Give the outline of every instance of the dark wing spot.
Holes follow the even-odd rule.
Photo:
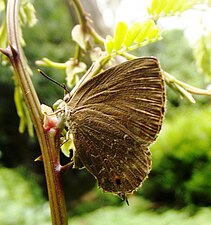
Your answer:
[[[116,185],[120,186],[121,184],[121,178],[120,180],[119,176],[116,175],[114,178],[114,181]]]

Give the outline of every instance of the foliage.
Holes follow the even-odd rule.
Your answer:
[[[202,35],[200,39],[198,41],[196,45],[194,53],[196,60],[196,62],[200,72],[201,72],[205,75],[208,80],[210,80],[211,68],[211,45],[210,41],[211,33],[209,33],[205,35]]]
[[[40,190],[33,180],[25,175],[23,175],[19,172],[15,170],[11,169],[4,168],[0,167],[0,209],[1,207],[0,216],[0,224],[8,225],[12,225],[16,224],[20,225],[24,224],[29,225],[37,225],[35,224],[50,225],[49,205],[43,202]]]
[[[75,217],[69,220],[70,224],[75,225],[80,225],[84,224],[89,225],[133,225],[142,224],[149,225],[153,224],[160,225],[167,224],[176,225],[180,224],[185,225],[192,225],[190,224],[199,225],[206,225],[210,224],[210,220],[211,208],[203,208],[199,209],[196,213],[191,215],[191,211],[189,209],[177,210],[172,209],[170,210],[161,212],[150,209],[150,204],[142,199],[133,198],[129,207],[125,205],[121,207],[106,207],[80,217]]]
[[[37,21],[37,19],[35,15],[35,11],[34,7],[30,1],[28,0],[22,0],[20,1],[20,5],[19,16],[20,20],[19,26],[20,26],[18,31],[19,33],[19,38],[22,46],[24,46],[26,44],[23,36],[23,27],[27,26],[31,27],[35,25]],[[2,19],[0,23],[0,47],[2,48],[6,48],[8,44],[6,29],[7,29],[6,18],[5,14],[6,5],[6,1],[2,0],[0,0],[0,14],[1,12],[0,18]],[[2,58],[2,63],[5,64],[6,64],[7,60],[6,56]],[[28,64],[26,70],[28,70],[29,73],[31,73],[30,66],[29,68]]]
[[[211,209],[207,208],[199,208],[194,214],[191,209],[173,210],[174,209],[168,210],[163,209],[155,210],[152,203],[139,197],[134,197],[129,199],[130,203],[129,207],[124,204],[118,207],[110,206],[104,207],[90,213],[87,213],[88,205],[91,204],[95,207],[94,202],[90,203],[87,202],[87,206],[84,205],[78,212],[80,216],[75,216],[69,220],[69,224],[76,225],[84,224],[91,225],[103,225],[112,224],[131,225],[144,224],[149,225],[154,223],[157,225],[169,224],[173,225],[180,224],[187,225],[192,224],[199,225],[208,225],[210,222]],[[42,197],[38,188],[32,179],[25,175],[25,171],[4,168],[0,168],[0,205],[1,209],[0,214],[0,224],[8,225],[12,225],[16,224],[21,225],[36,225],[34,224],[51,225],[50,220],[48,204],[43,202]],[[108,196],[101,194],[99,201],[109,201],[111,206],[111,201]],[[84,216],[80,214],[84,212]]]
[[[28,133],[32,138],[34,134],[34,133],[32,121],[31,120],[23,98],[21,89],[17,82],[16,77],[14,77],[15,83],[14,97],[14,101],[16,105],[16,107],[17,113],[20,119],[19,128],[19,132],[22,133],[25,131],[25,130],[26,125],[28,129]]]
[[[84,199],[80,201],[80,203],[75,205],[70,213],[71,215],[76,216],[82,215],[96,210],[100,208],[103,208],[108,206],[112,206],[117,207],[121,206],[125,204],[125,202],[121,200],[118,196],[115,196],[111,193],[106,192],[102,192],[102,190],[98,188],[100,187],[94,186],[96,187],[89,192],[87,192],[83,198]]]
[[[58,0],[48,1],[37,0],[33,2],[33,4],[36,10],[36,14],[39,21],[35,26],[29,29],[24,28],[24,34],[25,40],[27,44],[24,49],[25,52],[30,65],[31,65],[34,72],[32,79],[41,102],[45,102],[45,104],[52,105],[56,99],[63,97],[63,90],[42,77],[37,71],[40,67],[35,66],[35,61],[42,58],[46,56],[58,62],[62,62],[68,58],[70,53],[74,51],[73,44],[71,38],[71,34],[72,20],[68,12],[68,8]],[[51,77],[61,83],[63,83],[65,79],[65,68],[53,69],[49,66],[48,68],[45,68],[46,73]],[[68,64],[69,70],[72,66]],[[58,10],[53,10],[56,8]]]
[[[23,100],[22,93],[18,83],[17,78],[14,73],[14,82],[15,86],[14,97],[14,101],[17,109],[17,113],[20,119],[19,130],[22,134],[25,130],[26,127],[30,136],[33,136],[33,126],[25,103]],[[20,19],[19,36],[21,44],[23,47],[25,45],[25,41],[23,37],[22,28],[25,26],[30,26],[30,27],[35,25],[37,21],[35,14],[35,10],[33,6],[30,1],[26,0],[22,0],[20,5],[19,16]],[[6,6],[6,1],[1,0],[0,5],[0,9],[2,20],[0,24],[0,44],[1,48],[6,48],[8,44],[7,36],[6,31],[7,27],[5,16],[5,12],[2,10],[5,10]],[[6,64],[8,61],[6,57],[2,57],[2,64]],[[25,68],[28,73],[31,74],[31,70],[27,63]]]
[[[149,19],[150,20],[147,20],[143,23],[138,22],[133,24],[132,25],[128,30],[128,28],[127,24],[123,22],[119,22],[116,27],[114,37],[108,36],[106,38],[105,44],[105,48],[108,54],[117,53],[134,50],[135,49],[142,46],[146,45],[152,42],[154,42],[160,39],[161,37],[158,27],[155,24],[153,20]]]
[[[197,5],[207,3],[207,1],[205,0],[180,0],[176,1],[172,0],[152,0],[150,7],[148,7],[148,12],[155,20],[161,17],[168,16],[180,15],[185,11],[189,9],[191,9],[197,6]]]
[[[185,111],[180,113],[169,121],[167,121],[157,142],[152,146],[151,150],[153,154],[153,168],[149,178],[143,186],[143,188],[140,192],[145,196],[153,200],[174,203],[181,206],[190,204],[203,205],[209,205],[211,201],[211,195],[210,191],[211,185],[211,176],[210,172],[211,166],[211,150],[210,152],[211,141],[210,137],[211,131],[211,127],[209,123],[211,108],[202,110],[198,110],[191,112],[186,109]]]
[[[105,40],[97,34],[95,32],[89,23],[88,19],[84,19],[72,29],[72,38],[78,46],[76,49],[74,56],[67,55],[68,60],[65,61],[64,52],[60,50],[62,46],[58,47],[48,48],[49,49],[54,49],[54,52],[58,50],[63,53],[63,62],[56,62],[45,58],[36,61],[39,66],[46,66],[56,68],[65,71],[66,75],[67,86],[71,88],[78,82],[80,75],[86,71],[87,67],[82,53],[88,52],[92,62],[96,60],[96,58],[92,58],[92,54],[96,49],[95,44],[99,43],[105,45],[105,52],[102,47],[102,45],[98,55],[99,62],[101,67],[116,55],[121,55],[129,59],[133,58],[133,55],[125,54],[129,51],[145,46],[152,42],[155,42],[161,39],[161,33],[155,21],[161,17],[166,16],[173,16],[178,15],[188,9],[195,8],[199,4],[210,4],[202,0],[192,1],[187,0],[185,1],[165,1],[153,0],[148,8],[149,17],[151,17],[155,20],[149,19],[143,22],[136,22],[129,27],[125,22],[119,22],[116,27],[113,38],[109,34]],[[67,17],[65,17],[65,13],[59,13],[58,16],[64,21],[66,25],[65,30],[59,25],[60,32],[55,32],[51,34],[52,30],[47,30],[47,32],[43,32],[35,27],[35,33],[33,33],[29,37],[31,40],[30,48],[26,47],[26,54],[30,50],[30,58],[33,58],[34,52],[36,52],[37,46],[44,41],[32,41],[37,35],[35,34],[39,33],[39,37],[37,39],[46,35],[57,44],[61,44],[62,35],[67,34],[66,29],[69,25],[67,21],[69,21]],[[20,32],[22,27],[28,25],[33,26],[37,21],[34,8],[30,2],[22,0],[20,8]],[[176,91],[188,98],[191,102],[195,101],[189,92],[185,90],[185,87],[177,83],[176,85],[172,85],[172,87],[176,87]],[[25,117],[20,116],[20,131],[24,131],[24,127],[28,126],[28,129],[32,135],[31,120],[24,120]],[[23,113],[17,113],[20,115],[28,114],[24,101],[16,97],[15,100],[17,108],[18,109],[22,108]],[[2,41],[1,48],[6,46],[5,30],[6,25],[4,21],[1,25],[2,33]],[[54,0],[51,4],[47,4],[49,9],[55,7],[54,3],[56,3],[57,11],[66,10],[58,5]],[[204,64],[203,59],[206,57],[202,57],[198,59],[198,65],[202,68]],[[50,29],[57,26],[56,25],[52,25],[48,16],[49,25]],[[43,47],[41,56],[45,55],[45,51],[46,47]],[[5,8],[3,0],[1,10]],[[23,46],[25,42],[22,37],[21,42]],[[40,7],[39,13],[43,11],[43,7]],[[170,84],[175,82],[175,80],[169,80]],[[48,58],[53,56],[47,52]],[[101,57],[100,57],[104,52],[108,53]],[[55,14],[50,13],[51,16],[55,17]],[[100,72],[98,68],[95,73]],[[16,84],[16,95],[18,89]],[[50,14],[45,12],[45,16]],[[29,36],[32,32],[28,32]],[[17,95],[21,95],[19,91]],[[67,47],[71,50],[70,46]],[[208,65],[204,67],[208,68]]]
[[[148,10],[150,19],[142,23],[136,22],[130,28],[123,22],[118,23],[113,36],[109,36],[105,39],[96,32],[86,13],[81,5],[79,0],[72,1],[80,23],[75,26],[72,30],[72,38],[76,45],[74,54],[68,54],[61,62],[53,59],[44,58],[41,60],[37,61],[37,65],[51,67],[65,71],[67,84],[71,88],[78,82],[81,73],[85,72],[88,67],[87,65],[96,62],[90,73],[88,73],[89,77],[96,75],[108,62],[116,56],[122,56],[128,60],[137,57],[127,52],[161,39],[161,34],[156,23],[160,17],[172,15],[177,15],[183,12],[187,9],[193,8],[199,3],[206,3],[203,1],[178,1],[175,5],[175,1],[164,1],[154,0]],[[30,72],[26,59],[21,48],[25,43],[22,37],[22,33],[23,25],[31,25],[35,24],[36,20],[33,7],[29,2],[22,0],[20,6],[19,21],[16,13],[17,5],[15,1],[9,1],[7,27],[8,25],[8,43],[6,36],[6,24],[4,20],[0,25],[1,33],[0,39],[1,45],[1,52],[8,56],[15,71],[15,76],[17,76],[20,87],[22,87],[22,93],[26,100],[27,106],[24,103],[23,98],[20,97],[21,91],[17,92],[18,88],[16,87],[15,97],[18,114],[22,120],[21,121],[20,131],[23,131],[27,124],[29,128],[31,132],[31,123],[27,112],[23,112],[27,107],[34,123],[40,144],[42,153],[42,158],[45,169],[50,199],[49,197],[52,213],[52,220],[54,224],[61,223],[66,224],[66,212],[62,187],[60,183],[63,171],[72,164],[61,165],[60,156],[59,129],[51,133],[44,130],[43,123],[43,116],[40,109],[40,103],[29,76]],[[180,194],[187,189],[191,194],[185,196],[185,202],[191,202],[195,203],[193,197],[195,193],[201,192],[203,185],[204,179],[196,172],[198,167],[195,167],[195,157],[202,164],[210,159],[206,154],[201,156],[200,154],[190,158],[192,159],[191,164],[186,161],[186,155],[181,154],[184,158],[179,158],[178,153],[171,158],[170,163],[174,157],[176,162],[181,161],[184,165],[184,171],[193,168],[194,173],[188,173],[189,177],[193,178],[191,181],[185,182],[181,189],[178,186],[176,193],[180,201]],[[195,89],[164,72],[165,79],[170,88],[173,88],[193,103],[194,101],[192,94],[203,94],[210,95],[210,92],[203,90]],[[171,179],[173,172],[171,164],[169,168],[165,168],[162,172],[169,171],[170,177],[167,183],[167,189],[181,178]],[[58,35],[66,33],[66,29],[62,31],[57,29],[56,34],[50,35],[55,43],[62,43],[61,39],[57,39]],[[59,51],[59,46],[51,49],[52,56],[55,50],[62,53],[68,49]],[[0,11],[5,8],[3,0],[0,0]],[[57,12],[54,6],[49,12]],[[187,156],[190,149],[184,148]],[[46,32],[36,32],[41,36]],[[49,20],[49,15],[46,13],[46,20]],[[49,9],[53,4],[48,2]],[[34,48],[40,47],[38,42]],[[200,61],[204,63],[204,55]],[[181,177],[185,180],[188,177]],[[161,163],[163,158],[160,157]],[[9,44],[9,48],[5,47]],[[59,194],[60,198],[56,198]],[[47,54],[47,57],[52,57]],[[168,166],[168,163],[163,164]],[[182,175],[178,173],[178,176]]]

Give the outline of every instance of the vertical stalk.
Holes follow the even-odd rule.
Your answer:
[[[26,59],[20,44],[19,35],[18,28],[19,30],[18,23],[19,18],[18,16],[19,4],[19,0],[7,0],[7,31],[9,46],[5,49],[0,49],[1,52],[7,55],[13,67],[16,76],[17,76],[19,84],[22,90],[23,95],[32,120],[37,134],[41,150],[45,173],[47,185],[52,221],[52,225],[67,225],[67,218],[66,207],[63,190],[61,182],[61,170],[59,154],[60,154],[59,137],[59,131],[55,129],[55,130],[48,131],[43,128],[43,117],[40,106],[40,103],[33,85],[29,74],[27,70],[28,65],[27,64]]]

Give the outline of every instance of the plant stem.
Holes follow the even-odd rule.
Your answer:
[[[85,12],[81,3],[79,0],[72,0],[69,2],[72,2],[74,7],[77,14],[77,16],[79,20],[79,22],[83,28],[84,32],[87,33],[89,32],[90,34],[93,38],[95,42],[100,44],[104,44],[104,38],[99,35],[94,28],[90,25],[89,20],[88,14],[89,16],[89,14]]]
[[[211,96],[211,92],[210,90],[206,90],[195,87],[181,81],[175,78],[175,77],[168,73],[164,71],[164,73],[165,79],[168,84],[171,83],[175,83],[180,86],[184,88],[187,91],[192,94],[200,95]]]
[[[76,0],[70,0],[70,3],[72,3],[76,11],[78,19],[79,19],[79,23],[84,27],[86,27],[87,19],[86,21],[86,16],[80,1]]]
[[[43,127],[43,117],[40,106],[40,103],[30,77],[29,73],[27,69],[28,67],[26,59],[20,44],[18,31],[19,29],[18,20],[19,0],[8,0],[7,5],[7,31],[9,46],[5,49],[1,49],[1,52],[7,55],[13,67],[16,76],[17,76],[19,85],[20,85],[26,104],[28,110],[34,125],[38,138],[41,149],[42,154],[42,158],[44,166],[47,185],[53,225],[67,225],[67,220],[66,207],[65,202],[64,195],[61,183],[61,170],[59,154],[60,154],[59,133],[58,131],[52,132],[46,131]]]

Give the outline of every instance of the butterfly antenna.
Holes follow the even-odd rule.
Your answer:
[[[43,70],[38,69],[38,72],[43,76],[54,83],[61,87],[68,93],[69,93],[69,89],[68,91],[67,89],[65,85],[66,84],[61,84],[47,75],[47,74],[42,71]]]

